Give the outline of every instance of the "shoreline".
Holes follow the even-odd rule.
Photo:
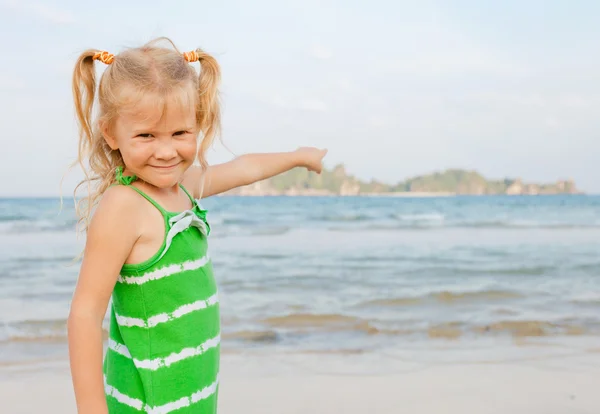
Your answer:
[[[539,194],[504,194],[506,193],[490,194],[448,193],[438,192],[403,192],[381,193],[338,194],[334,193],[296,193],[292,194],[280,193],[225,193],[216,195],[213,197],[256,197],[254,198],[269,197],[371,197],[404,198],[434,198],[438,197],[442,198],[453,197],[505,197],[509,198],[520,197],[543,197],[566,196],[596,196],[600,194],[576,193],[561,193]]]
[[[270,193],[259,194],[255,193],[231,193],[227,192],[211,196],[211,198],[218,197],[321,197],[382,197],[417,198],[421,197],[425,198],[446,197],[511,197],[542,197],[565,196],[585,196],[596,197],[600,196],[600,192],[596,193],[589,193],[585,192],[575,193],[526,194],[511,194],[501,193],[491,194],[430,192],[402,192],[380,193],[339,194],[335,193],[306,193],[302,194]],[[32,194],[12,195],[0,195],[0,200],[45,200],[52,201],[61,199],[61,195],[30,195]]]
[[[416,198],[425,197],[429,198],[438,197],[452,197],[460,195],[455,193],[416,192],[396,193],[372,193],[350,194],[322,193],[315,192],[315,193],[308,192],[306,193],[296,193],[292,194],[280,193],[265,193],[261,194],[249,193],[226,193],[217,195],[216,197],[258,197],[256,198],[265,197],[383,197]]]
[[[219,414],[247,413],[251,414],[340,413],[357,414],[367,412],[381,414],[394,414],[405,411],[426,414],[471,412],[481,414],[504,414],[593,413],[600,404],[600,396],[597,392],[597,378],[600,373],[600,350],[573,354],[549,355],[545,358],[536,351],[525,357],[507,359],[503,361],[475,361],[471,363],[445,363],[426,360],[419,361],[379,354],[359,355],[290,355],[274,353],[259,355],[244,353],[222,355],[219,397]],[[3,401],[3,411],[13,414],[27,414],[38,412],[76,414],[69,368],[67,361],[57,361],[40,366],[17,369],[0,368],[0,397]]]

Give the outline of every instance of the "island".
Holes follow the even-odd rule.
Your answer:
[[[367,182],[361,180],[352,175],[348,174],[344,165],[340,164],[330,169],[324,168],[320,175],[302,168],[296,168],[272,178],[226,192],[222,195],[263,196],[285,195],[290,196],[348,196],[371,195],[405,196],[498,195],[538,195],[561,194],[581,194],[572,179],[560,180],[553,183],[526,183],[520,178],[506,178],[498,180],[487,179],[478,172],[460,169],[448,169],[406,179],[395,184],[388,184],[374,180]]]

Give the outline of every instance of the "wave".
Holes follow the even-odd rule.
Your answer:
[[[435,222],[444,221],[446,217],[440,213],[433,213],[411,214],[407,214],[393,213],[389,217],[402,221],[418,222],[427,221],[433,221]]]
[[[6,215],[0,214],[0,223],[7,222],[23,221],[32,219],[31,218],[31,217],[26,215],[20,214],[8,214]]]
[[[357,227],[329,226],[327,230],[334,231],[342,231],[353,232],[369,230],[386,230],[390,231],[407,230],[427,230],[444,228],[451,229],[508,229],[572,230],[581,229],[600,229],[600,224],[596,223],[583,224],[581,223],[557,223],[535,222],[526,223],[515,221],[492,221],[470,222],[426,221],[413,221],[404,223],[396,222],[375,221],[371,224]]]
[[[355,324],[361,322],[360,318],[339,314],[319,314],[301,313],[299,314],[292,314],[267,318],[262,321],[262,322],[273,326],[285,328],[286,327],[329,327],[349,325]]]
[[[468,337],[472,339],[488,337],[522,338],[533,337],[555,337],[593,335],[600,335],[600,321],[583,321],[566,319],[561,321],[526,319],[501,319],[487,323],[473,323],[463,320],[453,320],[442,322],[412,321],[391,323],[337,314],[291,314],[264,319],[263,323],[268,325],[268,329],[244,330],[234,331],[224,336],[224,340],[230,340],[244,343],[289,345],[301,350],[316,344],[327,338],[327,349],[335,351],[339,345],[355,344],[362,350],[369,343],[367,338],[373,338],[378,344],[385,340],[391,340],[396,345],[398,339],[411,340],[418,338],[433,340],[454,340]]]
[[[67,340],[67,319],[51,319],[49,320],[28,320],[5,323],[0,323],[0,343],[15,342],[63,342]],[[103,335],[104,339],[108,339],[108,327],[103,325]]]
[[[375,334],[381,331],[369,321],[361,318],[347,315],[337,314],[292,313],[287,315],[267,318],[260,321],[272,327],[286,330],[315,331],[319,330],[329,332],[352,331],[361,332],[369,334]]]
[[[544,275],[558,268],[554,266],[545,266],[541,265],[537,266],[521,266],[510,268],[511,267],[489,268],[482,268],[476,267],[474,268],[458,266],[443,266],[418,268],[404,272],[404,274],[420,274],[424,272],[432,272],[456,274],[469,275],[512,275],[535,276],[539,276]]]
[[[270,330],[263,331],[241,330],[242,331],[237,331],[225,333],[222,334],[222,339],[227,340],[248,342],[259,343],[272,343],[279,342],[281,338],[277,332]]]
[[[71,256],[65,255],[53,255],[55,256],[49,255],[51,256],[38,256],[18,257],[10,260],[17,263],[25,264],[30,263],[38,264],[42,263],[58,263],[71,262],[75,259],[75,255]]]
[[[278,227],[271,227],[259,228],[250,232],[253,235],[267,236],[272,235],[280,235],[288,233],[291,229],[289,226],[280,226]]]
[[[311,344],[311,338],[325,338],[333,346],[350,341],[360,344],[362,340],[373,337],[410,339],[419,338],[450,340],[465,337],[476,338],[490,336],[502,336],[511,338],[595,335],[600,334],[600,320],[590,320],[570,318],[559,320],[529,319],[505,319],[508,315],[503,312],[497,320],[472,323],[468,320],[453,320],[428,323],[427,319],[390,321],[359,317],[336,313],[324,314],[314,313],[291,313],[286,315],[276,316],[255,320],[259,325],[254,329],[242,328],[235,319],[224,324],[223,340],[232,344],[239,343],[253,344],[263,346],[286,344],[302,348],[302,343]],[[0,343],[39,342],[47,342],[64,343],[67,339],[66,320],[41,320],[16,322],[0,325]],[[108,339],[108,329],[103,326],[103,340]],[[387,302],[379,305],[401,306],[401,303]]]
[[[17,322],[0,324],[0,342],[15,342],[38,341],[65,341],[67,336],[66,325],[66,320],[45,320],[29,321]]]
[[[424,304],[433,301],[438,303],[447,304],[462,302],[468,302],[486,300],[500,300],[521,298],[523,296],[515,291],[501,290],[487,290],[483,291],[461,291],[457,292],[445,291],[433,292],[425,295],[410,297],[396,297],[375,299],[359,303],[356,307],[400,307]]]
[[[224,218],[220,220],[222,225],[255,225],[259,223],[260,222],[256,220],[258,219],[238,218]],[[215,224],[215,223],[211,221],[210,224]]]
[[[581,335],[592,332],[592,327],[587,327],[580,324],[574,324],[567,322],[559,322],[539,320],[503,320],[484,325],[479,325],[472,327],[473,332],[481,334],[491,334],[502,333],[509,334],[514,337],[530,337],[545,336],[568,335]]]
[[[471,228],[486,229],[500,228],[545,229],[575,229],[596,228],[600,228],[600,224],[596,222],[586,223],[551,222],[519,220],[493,220],[489,221],[473,221],[455,222],[447,227]]]
[[[331,222],[360,222],[369,221],[377,219],[377,217],[372,215],[357,213],[341,213],[339,214],[335,214],[323,215],[310,218],[310,220],[318,221]]]
[[[77,220],[75,219],[63,221],[49,220],[42,219],[38,220],[21,220],[1,222],[0,225],[0,234],[27,234],[45,232],[51,232],[76,231]]]

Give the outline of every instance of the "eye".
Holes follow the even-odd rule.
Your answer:
[[[142,134],[138,134],[136,137],[148,138],[152,136],[152,134],[148,133],[140,133]]]
[[[186,130],[180,130],[182,131],[178,131],[173,134],[175,136],[177,136],[187,134],[190,132]]]

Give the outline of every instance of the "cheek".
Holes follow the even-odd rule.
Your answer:
[[[153,147],[151,143],[147,142],[131,142],[120,148],[121,154],[126,164],[134,167],[140,164],[144,164],[152,155],[153,151]]]
[[[196,139],[191,139],[187,140],[182,140],[179,146],[179,152],[182,158],[191,161],[195,160],[196,152],[197,148]]]

